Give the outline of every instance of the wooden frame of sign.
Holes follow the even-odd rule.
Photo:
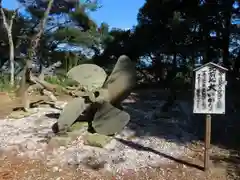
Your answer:
[[[195,73],[195,78],[194,97],[193,101],[194,101],[193,113],[198,114],[206,114],[205,138],[204,161],[204,170],[207,171],[209,170],[209,154],[211,139],[211,114],[225,114],[225,92],[227,83],[226,80],[226,75],[227,69],[215,63],[209,62],[193,70]]]

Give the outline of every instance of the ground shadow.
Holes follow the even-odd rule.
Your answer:
[[[185,103],[189,112],[188,112],[184,112],[180,107],[179,102],[175,103],[172,110],[168,112],[162,112],[161,109],[162,105],[166,102],[167,96],[167,92],[159,90],[153,91],[148,91],[144,90],[137,93],[132,93],[135,95],[131,95],[133,100],[123,102],[124,109],[131,115],[131,119],[127,127],[135,132],[135,137],[153,136],[166,139],[168,141],[175,142],[181,144],[183,144],[187,142],[191,142],[192,140],[196,140],[196,136],[187,136],[192,129],[189,117],[189,113],[191,111],[190,106]]]
[[[32,102],[29,104],[29,108],[35,108],[40,106],[41,105],[46,105],[50,106],[50,107],[55,109],[62,110],[62,109],[55,106],[54,102],[47,102],[43,100],[37,100],[39,101]],[[20,106],[18,107],[14,107],[13,110],[14,111],[24,110],[24,107]]]
[[[190,91],[185,93],[184,97],[180,95],[180,100],[185,109],[185,112],[181,111],[177,114],[170,112],[165,118],[163,112],[161,112],[161,108],[162,104],[166,99],[167,95],[166,91],[160,90],[149,91],[145,89],[140,91],[136,91],[135,96],[135,102],[124,102],[123,104],[125,109],[131,116],[131,120],[128,125],[128,127],[135,132],[135,136],[140,137],[149,136],[153,136],[165,139],[166,141],[170,141],[174,142],[178,144],[190,144],[194,141],[203,141],[205,133],[205,115],[194,115],[192,109],[193,105],[192,100],[192,92]],[[231,106],[232,99],[237,98],[230,94],[226,94],[228,99],[226,102],[226,115],[212,115],[212,133],[211,144],[215,145],[221,148],[226,149],[230,151],[239,151],[240,147],[240,132],[239,134],[240,124],[239,118],[240,114],[240,110],[233,112]],[[236,156],[231,155],[232,158]]]
[[[31,102],[29,105],[30,108],[34,108],[39,107],[37,106],[45,101],[42,100],[37,100],[39,101]],[[20,107],[22,106],[18,107],[14,107],[13,110],[14,111],[24,110],[24,107]]]
[[[145,136],[147,135],[152,136],[161,137],[179,142],[180,136],[190,134],[194,135],[184,139],[180,140],[181,143],[185,143],[190,142],[193,140],[204,140],[205,130],[205,116],[200,114],[193,114],[192,107],[193,107],[192,98],[191,99],[192,93],[187,91],[188,96],[191,96],[187,99],[181,99],[180,101],[181,106],[185,106],[178,113],[175,110],[165,113],[161,111],[161,107],[166,99],[167,93],[162,90],[155,90],[153,91],[143,90],[141,91],[135,91],[138,93],[134,93],[135,102],[124,102],[123,104],[125,109],[131,116],[131,120],[128,125],[128,127],[136,132],[136,136]],[[240,150],[240,135],[239,131],[240,127],[240,123],[239,119],[240,115],[240,110],[233,112],[231,108],[230,108],[232,100],[228,97],[230,100],[226,101],[226,114],[222,115],[212,115],[212,119],[211,144],[219,146],[231,150]],[[179,104],[179,101],[176,102]]]
[[[199,166],[200,165],[193,164],[189,162],[182,160],[166,154],[153,149],[154,148],[146,147],[144,146],[133,142],[118,138],[115,138],[115,139],[123,144],[128,146],[139,151],[142,151],[151,152],[158,155],[173,161],[177,163],[183,164],[189,167],[195,168],[200,170],[204,170],[203,167]]]
[[[60,113],[48,113],[44,115],[49,118],[58,119],[60,115]]]

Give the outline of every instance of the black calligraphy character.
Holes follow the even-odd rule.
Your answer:
[[[200,106],[200,96],[201,92],[199,88],[200,88],[200,84],[201,82],[200,81],[201,77],[200,79],[200,74],[198,74],[197,79],[198,80],[197,83],[198,81],[197,85],[196,94],[197,98],[196,96],[197,100],[197,108],[201,107]]]
[[[215,87],[216,87],[216,85],[212,83],[208,86],[207,92],[208,91],[217,91]]]
[[[219,75],[218,82],[217,98],[218,100],[216,106],[217,110],[218,109],[222,108],[222,99],[223,93],[222,95],[223,89],[222,90],[223,82],[223,74],[220,70],[218,74]]]

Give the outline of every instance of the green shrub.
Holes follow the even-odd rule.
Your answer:
[[[15,87],[11,87],[10,83],[10,79],[9,75],[1,74],[0,77],[0,91],[3,92],[11,92],[17,88]]]
[[[45,79],[46,81],[52,84],[56,84],[63,87],[69,86],[73,86],[79,84],[73,80],[70,79],[60,75],[55,75],[57,76],[46,76]]]

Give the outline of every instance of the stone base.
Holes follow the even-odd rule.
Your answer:
[[[83,136],[84,144],[87,145],[97,147],[104,148],[113,138],[111,137],[95,133],[96,134],[93,134],[87,133],[87,134]]]
[[[49,142],[50,144],[54,144],[55,147],[63,146],[67,146],[70,142],[75,140],[79,137],[82,136],[84,143],[84,145],[86,145],[103,148],[104,146],[110,142],[113,138],[111,137],[95,133],[94,134],[87,132],[88,123],[86,122],[77,122],[73,124],[66,133],[59,133],[59,135],[52,137],[50,141]]]
[[[8,118],[19,119],[30,116],[31,115],[37,113],[33,111],[12,111],[10,115],[8,115]]]

